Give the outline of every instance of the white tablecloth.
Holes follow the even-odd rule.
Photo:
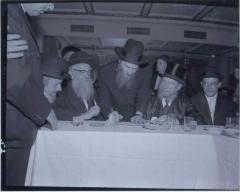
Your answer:
[[[59,122],[60,129],[53,131],[45,129],[39,131],[37,137],[36,141],[31,151],[25,185],[30,186],[53,186],[76,187],[101,187],[134,188],[170,188],[185,189],[239,189],[239,140],[221,135],[207,134],[203,131],[197,131],[189,133],[183,132],[180,128],[167,131],[149,130],[140,127],[123,125],[116,127],[92,127],[88,126],[74,127],[69,122]]]

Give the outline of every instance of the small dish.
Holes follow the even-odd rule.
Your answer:
[[[166,125],[158,125],[150,123],[145,123],[142,127],[147,129],[156,130],[167,130],[170,128]]]
[[[204,131],[208,131],[210,133],[217,134],[221,134],[223,130],[223,127],[204,127],[203,129]]]

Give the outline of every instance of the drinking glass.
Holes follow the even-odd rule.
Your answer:
[[[233,128],[235,127],[236,123],[236,118],[232,117],[226,117],[225,126],[226,129]]]
[[[184,125],[183,129],[185,132],[189,132],[193,131],[196,127],[196,121],[194,121],[193,117],[185,116],[184,119]]]

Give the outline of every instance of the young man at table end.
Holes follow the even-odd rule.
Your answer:
[[[197,109],[203,120],[203,124],[210,125],[225,125],[225,121],[226,117],[235,117],[236,113],[236,106],[232,100],[229,96],[225,96],[218,92],[218,88],[221,86],[221,82],[223,78],[217,71],[215,68],[207,67],[202,77],[201,86],[202,84],[203,91],[199,93],[191,98],[191,102],[195,107]]]

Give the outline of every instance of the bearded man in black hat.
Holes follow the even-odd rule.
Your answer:
[[[236,107],[233,102],[231,98],[232,97],[222,95],[218,90],[220,88],[222,79],[223,79],[222,75],[219,74],[215,68],[211,67],[207,67],[202,77],[201,86],[202,84],[203,91],[192,97],[191,100],[192,103],[198,111],[200,115],[201,115],[203,120],[203,124],[210,125],[225,125],[225,121],[226,117],[234,117],[236,113]]]
[[[96,102],[95,97],[95,93],[93,83],[93,70],[96,70],[98,66],[98,57],[90,55],[84,52],[75,52],[71,57],[67,64],[68,66],[68,73],[72,79],[67,82],[67,84],[59,95],[54,103],[54,110],[56,113],[57,119],[64,120],[68,120],[73,121],[73,124],[76,125],[87,119],[91,119],[95,117],[99,114],[100,110]]]
[[[182,93],[182,89],[185,84],[184,79],[185,70],[178,63],[173,65],[169,65],[166,70],[164,74],[159,73],[161,80],[158,86],[158,91],[156,96],[152,96],[151,100],[149,102],[147,112],[145,118],[149,120],[153,119],[170,117],[180,123],[183,123],[184,116],[190,116],[199,122],[200,122],[199,116],[196,111],[191,104],[188,98]]]
[[[144,64],[148,63],[148,60],[143,56],[144,46],[141,42],[132,39],[128,39],[123,48],[115,47],[115,53],[119,56],[119,60],[105,65],[100,68],[99,77],[98,97],[99,101],[99,105],[101,109],[101,114],[104,119],[109,119],[109,114],[113,113],[116,114],[116,112],[122,116],[123,116],[123,121],[131,121],[136,123],[140,123],[147,106],[147,102],[150,95],[150,82],[152,74],[152,68],[148,67],[142,68]]]

